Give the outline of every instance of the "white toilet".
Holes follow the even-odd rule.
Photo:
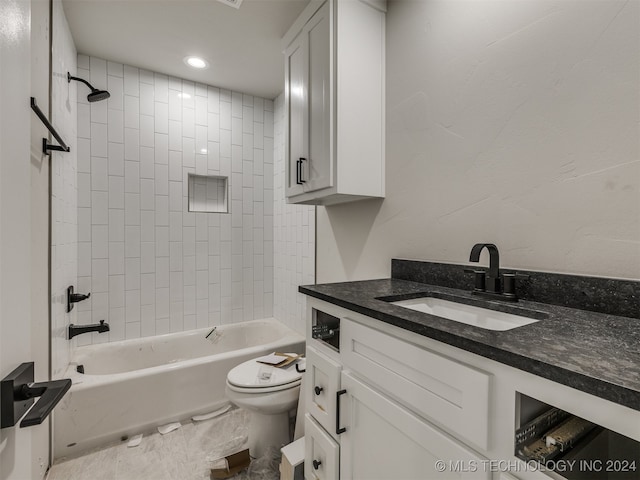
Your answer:
[[[282,447],[290,442],[289,423],[290,414],[297,406],[299,397],[301,378],[302,374],[297,371],[294,363],[282,369],[259,363],[252,359],[237,366],[228,373],[226,384],[226,396],[233,404],[250,411],[249,440],[250,454],[256,458],[262,456],[268,446]]]

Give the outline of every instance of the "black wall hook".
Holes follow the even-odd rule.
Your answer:
[[[67,289],[67,314],[73,310],[74,306],[73,304],[87,299],[90,297],[90,293],[86,294],[82,294],[74,293],[74,287],[70,285]]]

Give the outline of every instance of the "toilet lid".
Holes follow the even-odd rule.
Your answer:
[[[255,389],[276,387],[296,382],[299,383],[302,374],[296,371],[295,362],[286,367],[280,368],[276,368],[272,366],[256,362],[254,358],[233,368],[227,375],[227,381],[232,385],[244,388],[255,388]]]

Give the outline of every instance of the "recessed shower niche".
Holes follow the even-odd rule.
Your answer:
[[[190,174],[188,176],[188,212],[195,212],[222,213],[229,213],[228,206],[228,177],[224,176],[209,176]]]

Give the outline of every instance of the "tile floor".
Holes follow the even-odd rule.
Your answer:
[[[79,457],[57,460],[50,470],[46,480],[210,480],[210,461],[225,455],[246,448],[248,428],[248,413],[240,409],[234,409],[217,418],[202,422],[183,422],[182,427],[166,435],[160,435],[157,430],[144,436],[140,445],[129,449],[126,442],[114,444],[91,451]],[[234,480],[265,480],[278,479],[279,451],[275,450],[261,459],[254,459],[248,469],[233,477]]]

